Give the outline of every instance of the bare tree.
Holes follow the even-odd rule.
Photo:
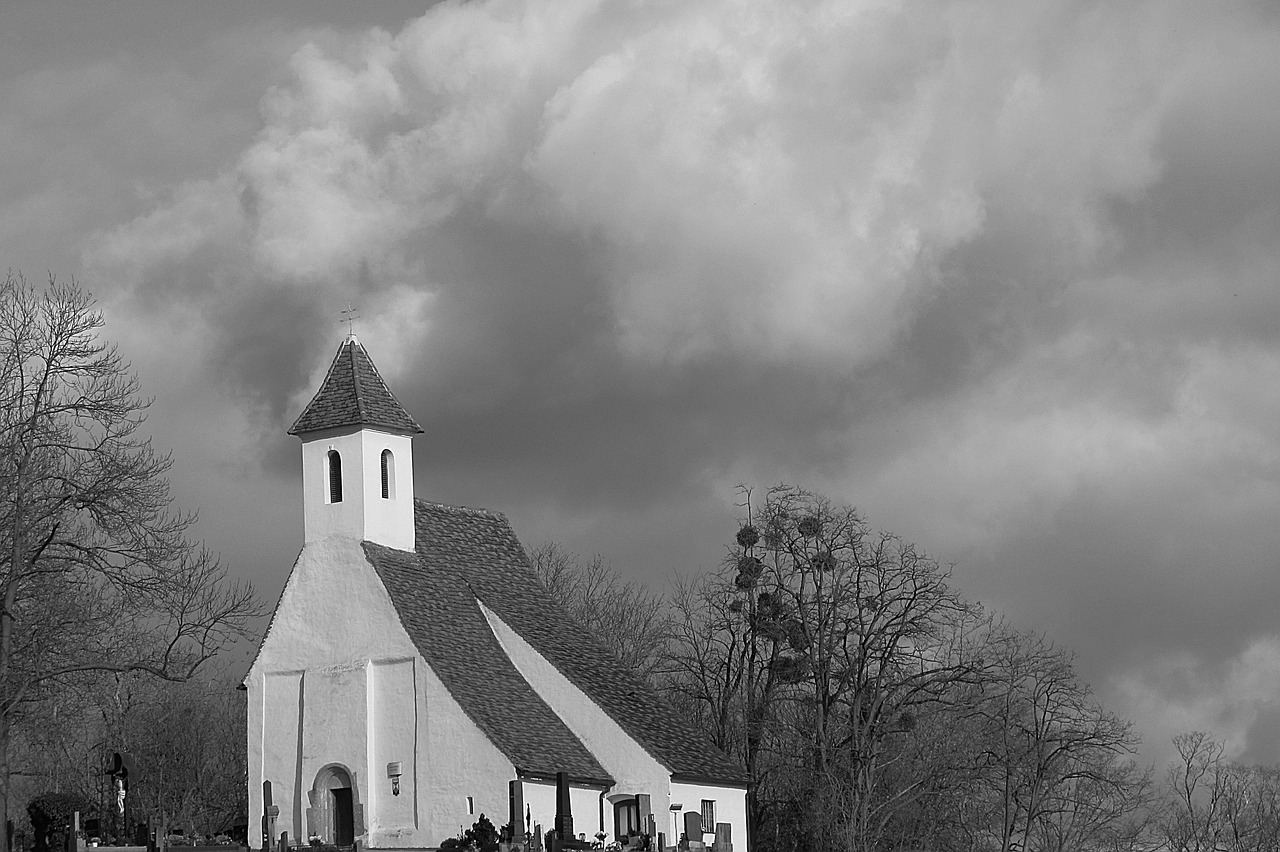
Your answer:
[[[1181,733],[1172,739],[1179,756],[1168,768],[1167,785],[1171,800],[1163,826],[1166,847],[1174,852],[1275,852],[1280,849],[1280,768],[1273,766],[1245,766],[1225,760],[1225,745],[1205,731]]]
[[[798,488],[781,486],[771,489],[758,507],[743,488],[745,516],[720,576],[685,586],[676,596],[671,688],[702,711],[694,716],[708,726],[710,735],[739,755],[748,774],[749,822],[753,840],[777,848],[834,846],[862,850],[876,848],[896,814],[930,792],[929,780],[891,771],[892,763],[903,761],[920,713],[947,699],[951,685],[970,679],[975,671],[966,637],[981,624],[981,614],[949,590],[946,570],[891,534],[874,534],[854,510]]]
[[[675,583],[670,599],[671,639],[663,672],[663,685],[672,703],[694,721],[713,743],[739,760],[748,775],[748,834],[758,839],[766,822],[774,826],[791,821],[779,815],[790,808],[785,800],[761,795],[764,790],[790,788],[785,782],[772,784],[774,774],[786,776],[791,757],[770,761],[769,756],[791,751],[780,739],[790,716],[781,699],[802,673],[770,598],[760,599],[751,594],[758,578],[713,574]]]
[[[231,583],[215,558],[185,537],[194,516],[172,512],[168,482],[169,456],[157,453],[140,431],[148,405],[133,374],[114,348],[98,339],[104,320],[90,296],[75,285],[53,281],[39,290],[11,272],[0,287],[0,573],[0,804],[0,826],[7,817],[10,736],[24,706],[75,677],[93,671],[142,672],[171,681],[186,679],[228,643],[244,635],[259,611],[251,586]]]
[[[135,813],[154,813],[171,826],[183,828],[189,833],[208,836],[229,830],[234,817],[247,813],[246,754],[243,741],[246,723],[245,693],[234,688],[234,681],[229,677],[199,678],[176,684],[138,675],[125,675],[117,679],[117,701],[102,702],[116,711],[103,714],[114,742],[126,744],[143,776],[136,788]]]
[[[1097,840],[1147,803],[1142,794],[1150,785],[1129,760],[1138,743],[1131,726],[1092,700],[1088,687],[1077,678],[1070,655],[1038,635],[1003,629],[994,630],[984,648],[983,696],[977,712],[990,723],[986,739],[986,798],[991,804],[991,826],[996,847],[1003,852],[1039,847],[1047,850],[1091,848]]]
[[[1206,852],[1220,849],[1219,840],[1224,830],[1223,817],[1226,805],[1228,779],[1225,772],[1224,745],[1203,730],[1176,735],[1173,741],[1180,757],[1168,769],[1168,786],[1176,804],[1166,825],[1166,837],[1170,848],[1176,852]]]
[[[540,582],[574,619],[588,629],[613,651],[620,662],[646,680],[652,681],[666,642],[666,628],[663,600],[657,593],[638,582],[624,580],[598,554],[585,564],[574,554],[566,552],[555,541],[540,546],[530,553],[530,561]]]

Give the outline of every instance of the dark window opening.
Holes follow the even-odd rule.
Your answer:
[[[394,498],[394,464],[391,451],[384,449],[381,454],[381,495],[383,499],[390,499]]]
[[[340,454],[335,450],[331,450],[327,453],[329,472],[329,496],[331,504],[342,502],[342,475]]]

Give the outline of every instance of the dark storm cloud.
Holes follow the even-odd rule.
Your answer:
[[[305,30],[276,22],[238,53],[229,31],[208,39],[198,69],[147,77],[138,61],[107,54],[67,70],[10,72],[0,132],[20,142],[0,231],[15,244],[37,233],[25,221],[43,219],[83,256],[77,272],[101,291],[117,336],[158,398],[152,421],[188,469],[179,485],[204,507],[209,536],[264,570],[264,587],[282,582],[295,521],[296,440],[284,436],[341,339],[340,309],[358,307],[357,331],[397,393],[428,431],[417,443],[417,486],[428,497],[504,508],[530,543],[554,537],[648,578],[714,564],[733,528],[735,484],[792,481],[828,492],[956,565],[960,588],[1074,648],[1099,691],[1158,741],[1179,728],[1210,727],[1260,755],[1279,666],[1273,519],[1280,510],[1280,352],[1275,335],[1280,271],[1280,26],[1268,4],[1127,3],[872,4],[504,2],[438,5],[400,29]],[[41,144],[76,111],[94,131],[51,155]],[[133,144],[133,126],[158,139],[155,151]],[[254,504],[277,530],[254,533]]]

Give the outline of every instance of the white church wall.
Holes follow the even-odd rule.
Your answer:
[[[368,752],[370,756],[367,795],[375,817],[369,829],[374,833],[373,844],[380,845],[384,835],[390,844],[417,830],[416,802],[417,734],[418,722],[415,659],[408,659],[372,661],[369,668],[368,715],[370,720]],[[388,772],[388,764],[396,764],[401,776],[393,781]]]
[[[433,671],[424,666],[419,680],[424,734],[424,754],[419,764],[420,802],[422,836],[431,847],[471,826],[483,812],[497,828],[507,822],[509,782],[516,777],[515,767],[465,713]]]
[[[338,537],[307,544],[294,566],[257,659],[245,679],[249,702],[249,819],[255,826],[262,813],[262,780],[272,780],[274,803],[281,808],[275,835],[287,830],[291,838],[306,838],[307,795],[321,766],[340,761],[352,773],[366,823],[378,816],[367,797],[380,772],[376,764],[379,753],[407,751],[386,738],[381,751],[369,749],[367,725],[370,689],[363,669],[372,661],[416,659],[418,653],[399,621],[389,597],[357,541]],[[418,797],[412,775],[402,797]],[[323,735],[312,730],[318,724],[324,728]],[[298,730],[310,731],[302,742]],[[385,783],[385,764],[380,770]]]
[[[304,540],[309,543],[332,536],[371,541],[402,550],[413,551],[414,544],[412,460],[410,436],[383,432],[369,427],[361,428],[350,427],[308,434],[302,445]],[[330,501],[328,452],[337,451],[341,459],[342,500],[336,504]],[[381,454],[384,449],[392,450],[394,487],[387,498],[381,498]]]
[[[409,552],[415,550],[414,497],[411,449],[411,437],[367,428],[360,433],[362,437],[360,451],[363,461],[364,490],[368,496],[365,505],[364,539]],[[382,498],[381,483],[382,479],[381,456],[384,449],[391,450],[391,488],[387,498]]]
[[[350,776],[356,811],[356,835],[363,834],[371,813],[367,794],[369,781],[367,743],[365,733],[368,729],[367,700],[367,660],[307,669],[302,680],[302,709],[298,716],[302,722],[301,777],[301,805],[304,815],[302,823],[295,826],[300,839],[317,827],[306,817],[306,810],[319,804],[310,799],[315,780],[322,770],[335,765],[343,768]]]
[[[250,688],[248,705],[250,738],[249,763],[250,767],[295,765],[301,746],[300,712],[302,705],[302,671],[269,672],[262,680],[260,689]],[[298,837],[295,826],[304,825],[299,792],[302,788],[301,772],[276,772],[267,778],[272,782],[272,800],[281,809],[274,834],[277,839],[281,831],[288,831],[291,838]],[[256,792],[259,804],[252,812],[255,819],[250,820],[252,839],[260,833],[260,822],[256,821],[261,815],[262,776],[255,785],[251,772],[251,795]]]
[[[250,673],[329,666],[341,662],[375,659],[402,659],[417,656],[417,650],[402,627],[386,589],[368,563],[360,543],[354,539],[332,538],[308,544],[299,556],[283,592],[263,647]]]
[[[746,792],[744,788],[673,781],[671,787],[671,818],[667,843],[673,846],[683,830],[683,812],[701,812],[701,805],[704,800],[715,802],[715,822],[731,824],[733,852],[749,852],[746,829]],[[703,824],[704,842],[709,844],[714,841],[715,826]],[[681,810],[674,810],[676,805],[681,805]]]

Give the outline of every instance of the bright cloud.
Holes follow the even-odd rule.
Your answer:
[[[482,0],[440,3],[397,30],[313,31],[271,77],[254,77],[257,123],[207,169],[148,184],[112,216],[96,214],[80,233],[81,269],[149,359],[180,350],[189,360],[153,371],[182,414],[182,441],[292,477],[294,456],[281,435],[327,362],[348,301],[363,315],[356,329],[430,435],[418,458],[429,496],[507,507],[531,541],[556,537],[653,575],[684,556],[686,570],[718,560],[720,540],[701,521],[733,515],[733,483],[787,480],[827,491],[950,561],[967,590],[1082,652],[1081,669],[1159,728],[1211,715],[1234,741],[1246,737],[1249,715],[1188,699],[1181,717],[1158,712],[1183,673],[1245,707],[1279,699],[1257,686],[1272,657],[1279,509],[1280,252],[1280,23],[1268,4],[971,2]],[[12,234],[30,212],[75,193],[22,192],[0,212],[0,233]],[[63,163],[26,143],[21,163],[63,180]],[[21,85],[0,115],[35,108]],[[665,532],[660,567],[643,545]],[[1203,673],[1224,664],[1234,673],[1220,684]]]

